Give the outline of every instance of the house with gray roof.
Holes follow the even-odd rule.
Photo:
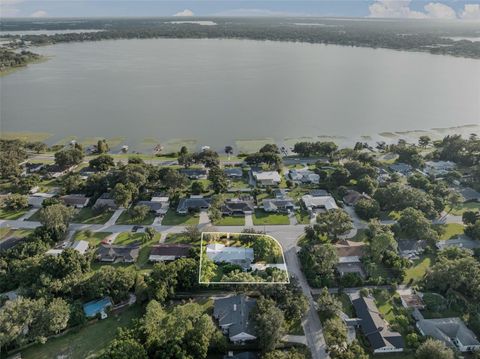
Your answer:
[[[202,179],[207,179],[208,172],[206,169],[198,168],[183,168],[185,169],[180,169],[179,172],[187,177],[187,178],[195,180]]]
[[[239,179],[243,178],[243,172],[241,168],[237,167],[231,167],[229,168],[225,168],[224,171],[225,174],[228,178],[233,179]]]
[[[467,352],[476,350],[480,350],[480,343],[473,332],[468,328],[460,318],[455,317],[451,318],[427,319],[421,319],[415,324],[422,335],[431,337],[444,342],[447,346],[458,350],[461,352]]]
[[[96,201],[93,207],[95,209],[101,209],[106,208],[116,210],[118,207],[110,193],[103,193]]]
[[[69,194],[67,195],[61,196],[60,199],[65,205],[74,207],[75,208],[81,208],[85,207],[88,203],[90,199],[83,194]]]
[[[411,174],[413,170],[412,166],[408,164],[404,163],[394,163],[396,164],[391,164],[389,167],[390,170],[397,173],[401,175],[407,176]]]
[[[367,297],[360,297],[352,300],[353,305],[358,318],[361,330],[369,342],[374,353],[379,353],[400,352],[404,351],[405,346],[404,341],[400,333],[391,331],[387,322],[380,316],[379,311],[375,303],[373,298]]]
[[[293,199],[286,197],[282,198],[265,199],[262,201],[263,207],[263,208],[266,212],[281,213],[289,213],[294,211],[297,207],[294,202]]]
[[[132,263],[136,261],[139,255],[140,248],[140,244],[124,245],[113,245],[101,244],[97,252],[97,259],[102,262],[115,262]]]
[[[151,197],[153,198],[149,201],[140,201],[136,204],[140,205],[144,205],[148,207],[149,207],[151,213],[152,211],[156,216],[160,215],[165,215],[169,208],[169,198],[167,197]]]
[[[240,199],[234,198],[236,199],[229,199],[225,201],[221,208],[222,214],[228,216],[242,216],[246,214],[251,214],[254,210],[254,205],[252,199]]]
[[[464,198],[464,202],[480,202],[480,193],[472,188],[468,187],[460,187],[462,188],[458,188],[458,191],[462,196]]]
[[[202,210],[207,210],[210,206],[210,202],[211,202],[210,198],[205,198],[202,196],[190,196],[190,198],[181,198],[177,207],[177,213],[182,214],[187,214],[193,212],[198,212]]]
[[[255,340],[257,338],[254,324],[252,319],[250,319],[250,314],[256,306],[256,300],[243,295],[231,296],[214,300],[214,308],[213,315],[224,334],[227,335],[231,342],[236,343],[243,343],[247,341]]]
[[[251,172],[251,176],[254,180],[255,184],[258,186],[275,186],[279,184],[280,184],[281,180],[280,174],[276,171],[269,171],[253,170],[252,168]]]

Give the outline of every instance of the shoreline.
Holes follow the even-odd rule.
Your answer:
[[[29,61],[23,65],[21,66],[9,67],[6,69],[2,71],[0,69],[0,78],[9,75],[18,71],[24,69],[28,68],[31,65],[33,65],[45,62],[51,59],[51,56],[38,54],[39,58]]]

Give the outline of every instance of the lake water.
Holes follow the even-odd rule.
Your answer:
[[[124,40],[61,44],[33,50],[52,57],[49,61],[33,65],[1,78],[1,131],[50,132],[57,138],[74,135],[79,137],[100,136],[111,137],[120,136],[128,138],[128,143],[135,143],[145,138],[166,139],[197,139],[201,145],[222,146],[233,143],[237,139],[270,137],[279,140],[289,137],[336,135],[354,137],[382,132],[446,127],[480,123],[480,61],[453,57],[390,50],[275,42],[261,42],[242,40],[153,39],[149,40]]]

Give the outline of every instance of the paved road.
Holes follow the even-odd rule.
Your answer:
[[[284,250],[288,271],[297,278],[304,293],[308,299],[309,303],[309,308],[302,323],[304,330],[307,344],[312,354],[312,359],[321,359],[328,358],[325,341],[323,335],[322,326],[315,308],[311,290],[301,270],[297,254],[298,249],[297,244],[298,239],[304,232],[304,225],[277,225],[275,226],[252,226],[259,231],[264,231],[278,240]],[[107,232],[117,232],[131,231],[133,225],[121,225],[111,224],[110,221],[105,224],[94,224],[94,225],[75,223],[70,224],[70,232],[89,229],[94,232],[104,231]],[[13,220],[0,220],[0,227],[21,228],[33,229],[40,226],[40,222]],[[169,233],[179,233],[185,231],[185,226],[167,226],[155,224],[151,226],[162,233],[162,239]],[[224,232],[240,232],[246,227],[242,226],[219,226],[209,228],[209,230]]]

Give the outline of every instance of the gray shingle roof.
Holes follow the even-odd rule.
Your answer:
[[[374,350],[382,348],[386,346],[392,346],[396,348],[404,348],[404,342],[400,333],[390,331],[388,328],[388,324],[380,315],[377,306],[372,298],[365,297],[361,297],[351,301],[354,307],[357,315],[361,320],[360,324],[362,331],[369,341]]]
[[[455,347],[453,339],[457,339],[465,346],[469,346],[480,345],[480,343],[473,332],[469,329],[466,326],[460,318],[453,318],[423,319],[418,321],[417,324],[418,328],[426,335],[442,341],[448,346]]]
[[[253,320],[249,319],[251,311],[256,307],[256,300],[242,295],[233,296],[214,300],[214,316],[218,321],[219,325],[223,327],[228,325],[228,331],[229,337],[232,337],[243,332],[251,335],[256,336]]]

